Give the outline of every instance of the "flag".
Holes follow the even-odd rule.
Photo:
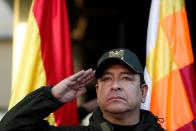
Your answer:
[[[10,101],[9,108],[12,107],[26,95],[32,91],[44,85],[54,85],[63,79],[69,76],[73,73],[72,48],[71,45],[69,27],[67,9],[65,0],[33,0],[31,8],[29,15],[26,34],[25,33],[24,43],[21,48],[21,53],[17,68],[13,68],[13,72],[12,89],[11,99]],[[79,124],[77,112],[77,104],[75,99],[71,102],[66,104],[62,107],[53,113],[47,118],[50,123],[51,124],[59,126],[60,125],[75,125]],[[14,43],[13,51],[16,52],[15,50],[18,45]],[[18,62],[15,59],[14,62]],[[15,64],[13,62],[13,67]]]
[[[196,118],[196,73],[194,67],[194,61],[190,37],[186,13],[185,4],[184,0],[152,0],[150,12],[148,25],[147,40],[146,63],[145,74],[145,80],[149,86],[149,90],[147,100],[143,107],[143,108],[151,110],[157,116],[164,119],[164,123],[161,123],[164,128],[169,131],[177,130],[190,131],[196,130],[195,120]]]

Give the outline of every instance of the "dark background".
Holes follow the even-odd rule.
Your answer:
[[[67,0],[71,30],[75,26],[80,16],[85,16],[88,20],[88,25],[86,29],[85,34],[83,38],[79,40],[73,40],[73,43],[79,45],[83,51],[84,57],[84,63],[83,67],[86,68],[93,67],[95,70],[96,66],[96,63],[99,57],[106,51],[110,49],[120,47],[124,47],[129,49],[136,53],[140,59],[144,68],[145,65],[146,37],[147,32],[148,18],[150,8],[151,0],[140,0],[126,1],[104,0],[83,0],[83,6],[78,7],[76,3],[72,0]],[[189,24],[193,50],[194,52],[194,58],[196,58],[196,46],[195,48],[196,38],[195,39],[196,30],[195,17],[193,12],[196,12],[194,6],[194,0],[185,0],[185,2]],[[87,99],[90,99],[95,96],[94,88],[90,88],[87,95]]]

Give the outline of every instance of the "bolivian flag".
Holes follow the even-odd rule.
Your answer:
[[[152,112],[165,120],[162,125],[166,130],[171,131],[177,130],[188,131],[195,131],[196,129],[195,121],[196,117],[196,73],[194,67],[194,61],[189,31],[186,13],[184,0],[152,0],[149,21],[147,39],[147,52],[146,61],[145,78],[150,88],[148,94],[148,96],[146,108],[149,108]]]
[[[19,101],[26,95],[32,91],[44,85],[53,85],[72,74],[73,73],[72,52],[70,37],[68,18],[67,9],[65,0],[34,0],[30,12],[23,47],[21,47],[22,51],[21,50],[20,60],[17,69],[14,70],[14,74],[12,84],[12,92],[10,104],[9,109],[13,106]],[[62,107],[53,113],[47,118],[50,124],[61,125],[74,125],[78,124],[77,105],[75,99],[73,102],[66,104]],[[15,52],[16,47],[19,46],[15,42],[13,50]],[[12,64],[15,65],[15,63]]]

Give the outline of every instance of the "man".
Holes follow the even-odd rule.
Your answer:
[[[96,72],[91,69],[81,71],[63,80],[56,85],[51,88],[43,87],[33,92],[27,96],[6,114],[2,120],[0,124],[0,131],[16,130],[53,131],[122,131],[155,131],[164,130],[157,122],[158,118],[148,111],[142,110],[140,108],[141,102],[144,102],[146,97],[148,87],[145,83],[143,75],[143,70],[138,58],[135,54],[127,49],[114,49],[107,52],[100,58],[98,62]],[[52,112],[59,108],[65,103],[71,101],[81,95],[85,93],[86,89],[85,87],[94,80],[94,75],[97,79],[96,89],[97,95],[97,100],[99,107],[93,114],[90,120],[89,126],[64,126],[60,127],[50,126],[47,121],[43,120],[46,117]]]

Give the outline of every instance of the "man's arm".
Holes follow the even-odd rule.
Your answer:
[[[45,130],[43,129],[50,125],[47,123],[49,122],[42,120],[46,117],[52,112],[54,111],[63,104],[53,97],[51,93],[51,88],[49,87],[42,87],[34,91],[28,95],[15,106],[7,112],[0,122],[0,129],[1,131],[16,130],[26,130],[24,129],[33,130],[39,129]]]
[[[50,114],[50,113],[54,111],[60,107],[65,103],[70,101],[74,99],[85,92],[85,86],[94,80],[94,70],[90,69],[85,71],[84,70],[77,73],[63,80],[53,87],[54,88],[44,87],[40,88],[34,91],[28,95],[21,101],[9,111],[6,114],[3,118],[0,123],[0,130],[2,131],[15,130],[49,130],[55,127],[50,126],[48,122],[44,120],[42,120]]]

